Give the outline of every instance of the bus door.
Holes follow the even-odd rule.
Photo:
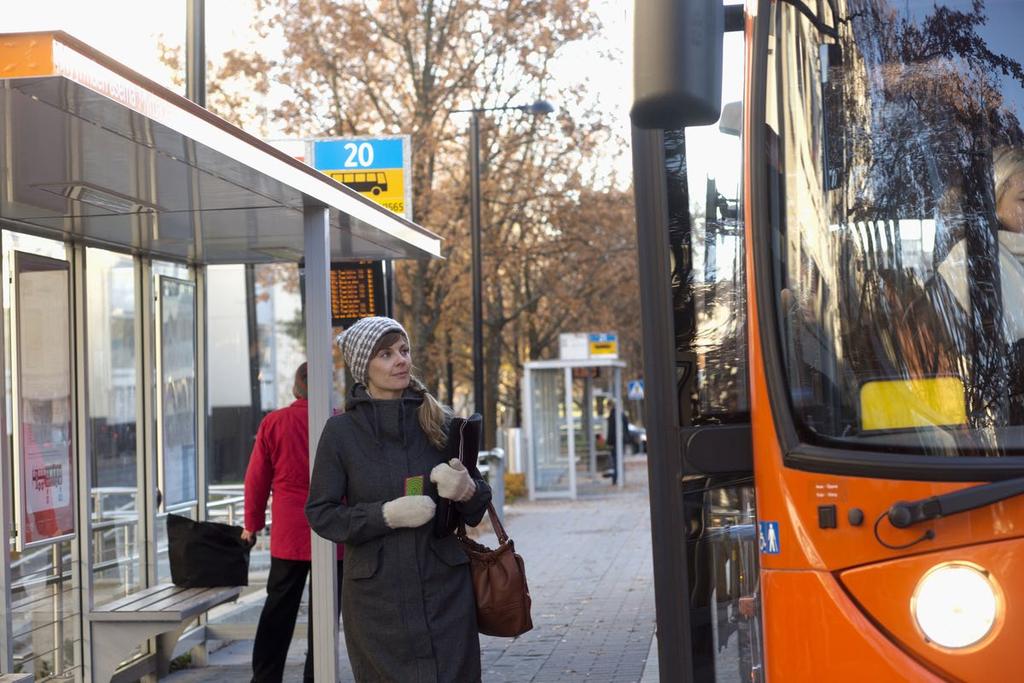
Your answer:
[[[655,425],[657,445],[648,444],[651,461],[652,509],[659,616],[658,642],[664,680],[749,682],[762,680],[759,572],[748,384],[746,252],[742,214],[742,154],[740,132],[743,105],[744,51],[740,6],[733,6],[722,49],[725,56],[720,78],[721,114],[702,125],[672,127],[670,120],[653,138],[637,130],[634,135],[635,163],[650,170],[650,177],[636,181],[645,336],[661,347],[645,356],[648,407],[672,406],[671,415],[647,414],[647,425]],[[669,381],[650,360],[670,353]],[[644,216],[644,209],[664,189],[663,206],[652,209],[657,216]],[[675,559],[658,556],[676,543],[682,546]],[[676,522],[665,524],[671,507],[677,507]],[[665,261],[664,271],[653,267],[655,261]],[[659,305],[658,292],[665,293],[665,305]]]

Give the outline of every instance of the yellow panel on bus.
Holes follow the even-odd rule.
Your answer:
[[[966,424],[967,419],[963,385],[961,379],[954,377],[926,378],[871,381],[862,385],[860,392],[861,418],[861,428],[866,431]]]

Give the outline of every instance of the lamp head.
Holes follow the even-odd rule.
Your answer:
[[[540,116],[546,115],[554,112],[555,110],[554,106],[547,100],[540,99],[528,105],[523,105],[520,109],[525,112]]]

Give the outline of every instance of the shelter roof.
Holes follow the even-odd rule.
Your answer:
[[[191,263],[247,263],[299,261],[303,254],[303,208],[310,205],[330,208],[331,260],[440,257],[440,237],[390,211],[63,32],[0,34],[0,224],[13,229]]]

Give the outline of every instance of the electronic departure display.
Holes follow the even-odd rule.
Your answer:
[[[386,315],[383,270],[382,261],[359,261],[355,262],[335,262],[331,263],[330,278],[332,327],[348,327],[362,317]]]

